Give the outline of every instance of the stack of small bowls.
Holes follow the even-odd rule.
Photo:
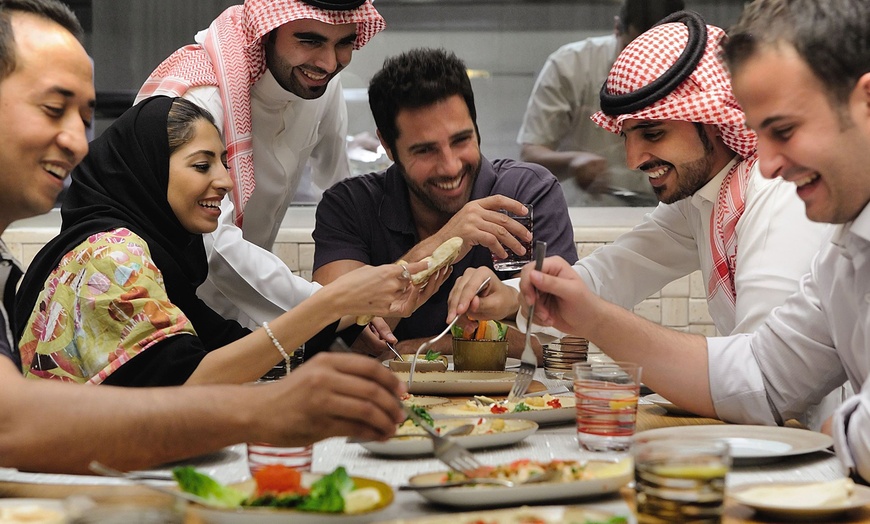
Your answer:
[[[543,346],[543,359],[544,369],[546,377],[550,379],[567,380],[572,380],[572,365],[577,362],[585,362],[587,357],[589,342],[584,338],[573,336],[566,336],[560,340]]]

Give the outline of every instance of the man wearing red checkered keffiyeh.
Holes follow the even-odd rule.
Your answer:
[[[755,165],[756,135],[744,125],[744,114],[731,93],[730,77],[719,55],[719,44],[726,34],[720,28],[706,25],[696,13],[686,12],[674,14],[630,43],[618,57],[601,92],[601,110],[591,118],[600,126],[624,137],[628,167],[645,173],[661,204],[633,230],[574,265],[591,288],[609,301],[631,308],[672,281],[701,269],[709,313],[717,330],[723,334],[752,331],[772,309],[797,289],[798,279],[808,270],[811,257],[820,248],[823,228],[808,221],[793,189],[780,181],[763,180]],[[692,311],[671,311],[664,299],[662,316],[675,317],[669,322],[688,324]]]
[[[230,171],[235,183],[230,199],[224,200],[219,228],[205,239],[209,250],[209,279],[199,290],[201,297],[226,318],[233,318],[252,327],[277,316],[312,294],[320,287],[292,274],[283,261],[271,253],[281,222],[300,185],[304,169],[309,165],[313,183],[323,190],[351,174],[346,152],[347,114],[338,74],[350,61],[353,50],[359,49],[386,25],[370,0],[246,0],[243,5],[230,6],[196,37],[197,43],[179,49],[156,68],[140,90],[137,101],[152,95],[184,96],[210,111],[220,126],[227,146]]]

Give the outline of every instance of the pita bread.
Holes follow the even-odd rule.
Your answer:
[[[421,260],[427,262],[427,269],[421,271],[410,276],[412,285],[420,285],[428,281],[431,276],[441,269],[450,265],[456,260],[463,243],[462,237],[452,237],[436,248],[431,255]],[[359,325],[366,325],[372,320],[373,316],[369,315],[357,316],[356,323]],[[409,264],[403,260],[399,260],[395,264],[404,265]]]

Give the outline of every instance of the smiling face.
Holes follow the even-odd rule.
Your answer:
[[[396,119],[398,135],[394,152],[384,145],[390,157],[399,167],[409,187],[411,195],[411,206],[416,218],[436,216],[449,218],[469,201],[473,184],[481,166],[481,156],[475,127],[465,102],[461,96],[454,95],[446,99],[421,108],[399,110]]]
[[[622,132],[625,142],[626,160],[629,167],[645,172],[659,201],[668,204],[690,197],[716,175],[735,154],[719,139],[715,126],[703,125],[700,132],[696,125],[690,122],[671,120],[664,121],[628,119],[623,122]]]
[[[194,125],[195,133],[190,141],[176,150],[170,157],[167,199],[175,215],[186,230],[192,233],[206,233],[214,231],[217,227],[221,200],[234,186],[226,167],[226,153],[218,131],[213,124],[204,119],[198,119]]]
[[[63,181],[87,153],[88,147],[85,131],[92,119],[95,96],[91,63],[84,49],[71,33],[56,23],[28,13],[12,13],[11,19],[16,45],[16,68],[0,82],[0,231],[16,220],[45,213],[52,208],[63,186]]]
[[[266,61],[268,68],[282,88],[304,99],[316,99],[324,94],[328,83],[343,69],[350,63],[357,34],[357,25],[353,23],[334,25],[308,19],[302,19],[289,22],[277,29],[267,37],[267,42],[265,47]]]
[[[776,48],[766,47],[739,67],[732,80],[733,91],[744,110],[748,123],[759,135],[758,151],[761,171],[768,178],[780,177],[795,184],[798,196],[805,202],[808,219],[819,222],[840,223],[855,219],[870,199],[870,72],[864,75],[850,98],[848,107],[835,109],[823,86],[793,48],[783,45]]]

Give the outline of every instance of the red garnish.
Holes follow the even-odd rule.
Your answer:
[[[257,485],[257,496],[261,496],[267,493],[279,494],[291,492],[303,495],[308,493],[308,489],[301,486],[301,473],[295,469],[281,465],[268,465],[256,471],[253,475]]]
[[[497,405],[493,405],[490,409],[491,413],[495,414],[499,414],[504,413],[508,411],[508,408],[504,406],[499,405],[495,404]]]
[[[561,408],[562,406],[560,400],[561,399],[555,398],[547,402],[547,405],[555,409]]]

